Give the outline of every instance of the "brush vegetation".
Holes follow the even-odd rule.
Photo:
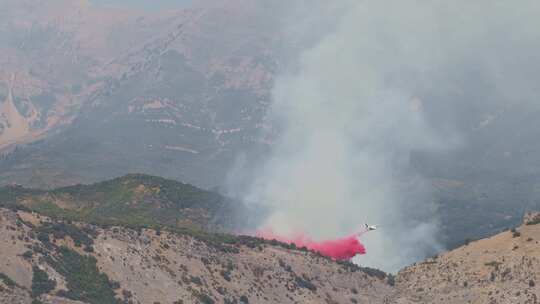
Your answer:
[[[18,285],[9,277],[5,274],[0,272],[0,281],[2,281],[5,285],[9,287],[14,287]]]
[[[78,300],[93,304],[118,304],[121,302],[115,296],[114,288],[119,287],[104,274],[99,272],[97,265],[97,261],[93,256],[81,255],[75,251],[65,247],[59,247],[56,257],[49,257],[47,262],[60,274],[66,279],[68,291],[61,292],[62,296],[75,300]]]
[[[158,177],[140,174],[131,174],[122,177],[89,185],[78,185],[50,190],[27,189],[20,186],[11,186],[0,188],[0,207],[16,208],[31,211],[59,219],[74,220],[103,225],[118,225],[134,228],[144,227],[155,228],[163,226],[181,228],[212,230],[224,230],[234,225],[234,209],[240,204],[234,204],[228,199],[217,193],[200,189],[190,185]]]

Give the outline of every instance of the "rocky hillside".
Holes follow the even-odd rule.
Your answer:
[[[522,226],[486,239],[475,241],[449,252],[402,269],[395,277],[374,269],[359,267],[349,263],[338,263],[314,253],[274,241],[267,241],[251,237],[208,233],[192,230],[130,228],[112,225],[95,225],[49,217],[28,211],[0,208],[0,240],[4,245],[0,254],[0,303],[89,303],[93,304],[122,303],[401,303],[537,303],[540,292],[538,285],[540,269],[540,214],[532,214],[526,218]]]
[[[119,227],[102,228],[81,223],[56,221],[34,213],[0,209],[0,241],[5,245],[0,253],[0,303],[89,303],[96,304],[119,303],[362,303],[383,303],[392,292],[392,287],[388,284],[386,274],[376,270],[364,269],[347,264],[339,264],[310,252],[291,249],[286,246],[251,238],[241,237],[213,242],[185,234],[143,229],[138,231]]]
[[[454,250],[406,268],[398,273],[396,281],[398,303],[532,303],[540,303],[540,226],[540,214],[532,214],[524,218],[524,222],[521,226],[486,239],[475,241]]]

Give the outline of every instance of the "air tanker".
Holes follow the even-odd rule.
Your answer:
[[[377,229],[378,225],[369,225],[366,223],[365,225],[364,223],[364,228],[366,232],[369,231],[373,231]]]

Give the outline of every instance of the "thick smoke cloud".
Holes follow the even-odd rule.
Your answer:
[[[436,239],[437,219],[425,220],[434,214],[430,184],[410,164],[411,152],[451,151],[465,144],[461,134],[466,125],[483,124],[482,116],[503,106],[524,103],[535,107],[539,89],[534,83],[539,61],[539,3],[532,1],[509,2],[497,1],[343,1],[340,8],[307,4],[295,19],[314,22],[318,19],[335,21],[316,43],[301,52],[296,63],[288,66],[276,80],[269,120],[277,126],[280,134],[271,152],[245,196],[247,201],[260,203],[271,211],[263,226],[283,235],[305,232],[320,240],[353,232],[363,222],[382,224],[382,229],[365,236],[367,255],[358,258],[357,262],[393,271],[441,248]],[[307,27],[305,22],[300,22],[306,36],[317,37],[309,28],[320,30],[320,26]],[[329,18],[330,12],[339,14]]]

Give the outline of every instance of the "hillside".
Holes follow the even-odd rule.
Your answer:
[[[68,220],[59,220],[32,212],[0,208],[0,241],[5,245],[0,253],[0,303],[92,303],[312,303],[523,303],[538,303],[540,272],[540,214],[530,214],[521,226],[486,239],[479,240],[402,269],[395,277],[374,269],[359,267],[349,263],[339,263],[311,252],[274,241],[267,241],[251,237],[216,234],[190,230],[127,228],[122,226],[94,225]]]
[[[498,234],[489,238],[473,242],[449,252],[405,268],[399,272],[396,278],[396,286],[399,292],[397,296],[398,303],[538,303],[540,295],[540,224],[540,214],[527,216],[522,225],[517,228]]]
[[[340,264],[310,252],[298,250],[252,238],[238,238],[232,242],[210,243],[188,235],[145,229],[139,231],[118,227],[104,228],[78,223],[62,223],[37,214],[20,211],[16,213],[5,209],[0,209],[0,240],[9,246],[0,252],[0,303],[89,303],[96,304],[119,303],[337,303],[364,303],[368,301],[382,303],[392,292],[392,288],[387,282],[386,273],[369,269],[364,269],[348,264]]]
[[[52,217],[103,224],[119,224],[132,227],[158,227],[165,226],[175,228],[180,228],[212,230],[230,230],[238,224],[239,216],[242,212],[242,205],[214,192],[202,190],[190,185],[171,180],[142,174],[131,174],[118,178],[89,185],[79,185],[49,190],[28,189],[17,185],[0,188],[0,206],[22,208],[35,211]]]

